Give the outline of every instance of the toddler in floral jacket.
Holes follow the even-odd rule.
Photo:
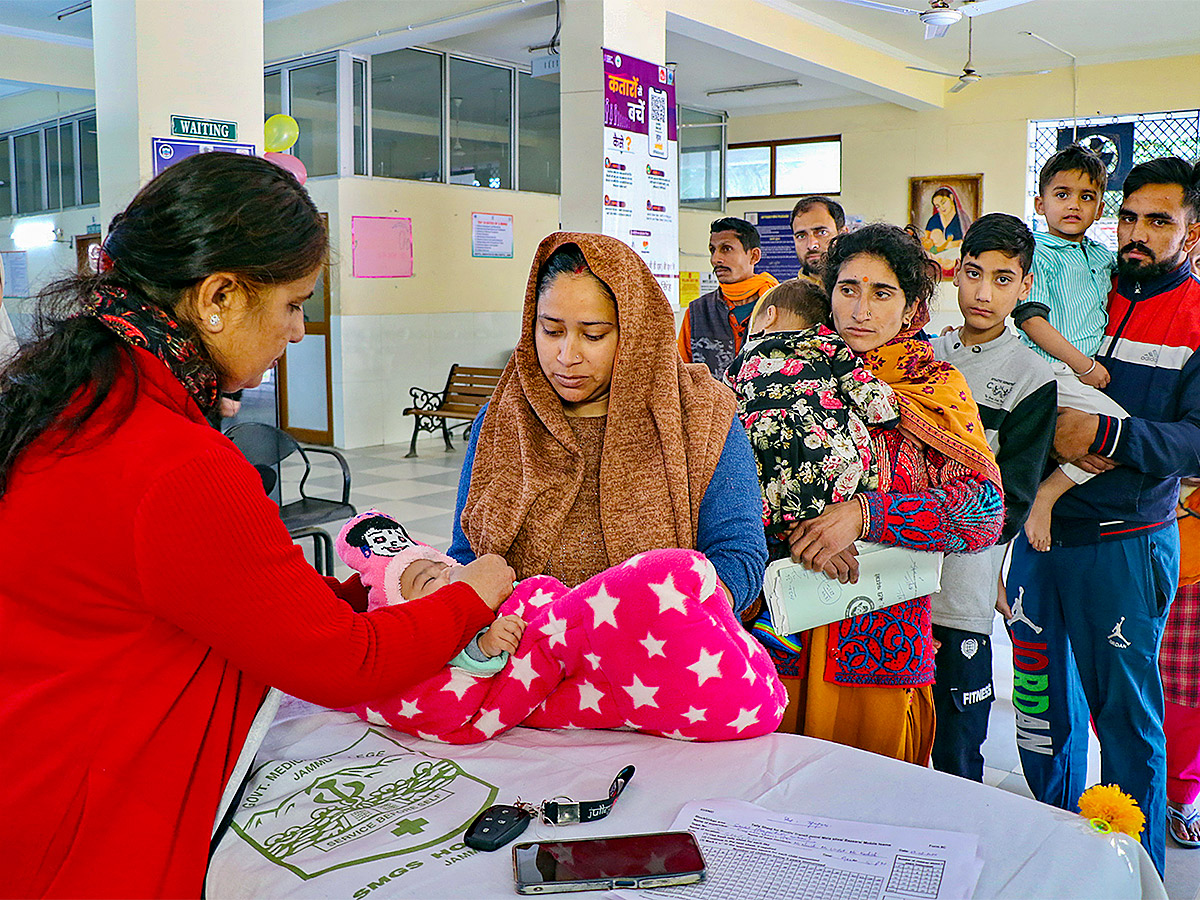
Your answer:
[[[750,340],[730,365],[724,380],[737,396],[739,416],[747,432],[754,454],[763,495],[763,518],[771,559],[787,556],[786,534],[796,522],[819,515],[827,504],[845,501],[858,491],[877,488],[878,468],[866,424],[891,427],[899,421],[899,407],[891,387],[877,379],[837,334],[827,327],[831,305],[821,286],[805,277],[783,282],[763,296],[751,322],[751,334],[763,333],[762,337]]]

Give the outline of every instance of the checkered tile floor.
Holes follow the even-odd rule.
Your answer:
[[[360,512],[374,506],[398,518],[413,537],[443,550],[449,546],[456,492],[464,452],[460,441],[453,452],[446,452],[439,437],[418,442],[419,458],[404,459],[409,445],[385,445],[344,452],[352,472],[351,501]],[[1025,782],[1015,742],[1015,715],[1012,700],[1011,642],[997,616],[993,633],[996,701],[992,704],[988,738],[984,745],[984,783],[1027,797],[1032,796]],[[1168,839],[1166,887],[1171,900],[1200,900],[1200,852],[1180,849]],[[341,475],[331,458],[313,455],[314,469],[306,488],[310,495],[340,497]],[[285,503],[295,498],[302,465],[285,463],[282,479]],[[1090,739],[1088,784],[1099,782],[1099,747],[1093,734]],[[337,576],[347,578],[351,570],[338,560]],[[325,526],[334,535],[340,523]]]

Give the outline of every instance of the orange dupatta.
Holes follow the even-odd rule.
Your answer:
[[[889,342],[861,356],[874,374],[892,387],[901,406],[900,429],[919,442],[935,449],[975,471],[1002,489],[1001,476],[993,453],[987,443],[977,407],[964,377],[952,364],[935,360],[931,345],[920,331],[929,320],[928,303],[921,302],[910,325]]]

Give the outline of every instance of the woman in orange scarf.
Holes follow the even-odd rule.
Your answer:
[[[660,548],[698,549],[711,559],[736,611],[746,607],[760,590],[766,557],[756,471],[746,435],[735,415],[734,397],[701,366],[684,364],[676,349],[673,314],[653,275],[635,252],[615,238],[591,234],[556,233],[543,240],[533,261],[525,299],[522,335],[485,412],[474,424],[464,461],[449,555],[463,563],[489,552],[504,556],[520,578],[547,573],[572,586],[645,550]]]
[[[938,268],[911,237],[899,228],[878,223],[835,238],[829,247],[823,280],[831,295],[833,326],[876,375],[894,388],[902,409],[899,428],[871,431],[880,462],[880,488],[827,508],[820,516],[800,523],[789,536],[793,558],[845,582],[856,575],[852,544],[857,540],[944,552],[972,552],[995,544],[1003,521],[1003,505],[999,471],[984,436],[977,409],[963,376],[950,364],[936,361],[922,327],[929,321],[928,302],[937,286]],[[933,684],[934,654],[928,596],[810,631],[799,655],[772,650],[791,701],[781,729],[823,738],[924,765],[929,759],[934,733]]]

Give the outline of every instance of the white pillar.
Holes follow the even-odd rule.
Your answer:
[[[561,175],[560,216],[564,230],[600,233],[603,208],[603,156],[604,98],[602,48],[608,48],[629,56],[661,64],[665,62],[666,15],[665,0],[562,0],[562,29],[560,37]]]
[[[171,115],[178,115],[237,123],[237,143],[252,144],[261,152],[263,139],[263,0],[94,0],[92,8],[101,216],[104,227],[152,175],[151,137],[171,137]]]

